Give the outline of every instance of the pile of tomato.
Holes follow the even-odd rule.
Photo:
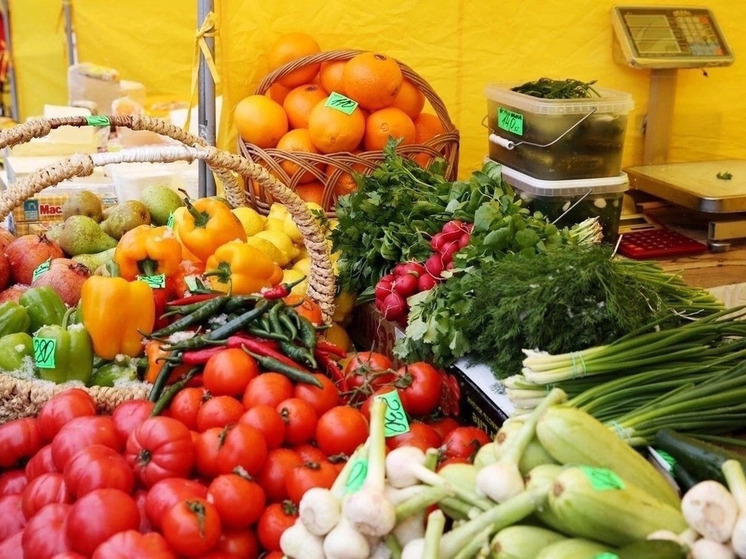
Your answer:
[[[182,388],[162,412],[154,416],[155,403],[143,399],[124,402],[109,415],[99,415],[88,392],[72,387],[48,400],[37,417],[19,419],[0,424],[0,557],[4,559],[163,559],[191,557],[210,559],[280,558],[279,535],[296,520],[299,499],[311,487],[330,487],[348,456],[368,437],[368,405],[375,394],[396,390],[409,419],[409,431],[386,440],[391,448],[404,444],[440,449],[443,463],[469,460],[489,438],[482,430],[462,425],[440,412],[450,383],[446,374],[423,362],[396,369],[382,354],[367,352],[353,354],[344,365],[344,390],[321,373],[315,373],[322,387],[294,383],[280,373],[261,371],[252,357],[239,349],[227,349],[210,358],[202,372],[200,385]]]

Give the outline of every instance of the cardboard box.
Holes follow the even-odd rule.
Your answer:
[[[453,396],[453,408],[443,411],[456,417],[461,421],[481,428],[493,437],[501,425],[513,411],[513,407],[505,394],[501,381],[495,377],[488,366],[481,364],[469,364],[467,360],[460,360],[447,370],[449,381],[447,385]],[[351,325],[349,329],[357,346],[361,350],[375,351],[389,356],[395,364],[399,365],[393,353],[396,340],[404,336],[403,328],[399,325],[385,320],[371,302],[356,308]]]

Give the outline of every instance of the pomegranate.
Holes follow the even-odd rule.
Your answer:
[[[10,263],[11,277],[16,283],[31,284],[34,270],[42,263],[50,259],[61,258],[65,256],[59,245],[49,239],[43,234],[29,234],[17,238],[6,247],[6,255]]]
[[[5,289],[8,285],[10,281],[10,266],[7,258],[2,251],[0,253],[0,290]]]
[[[0,292],[0,304],[7,301],[11,301],[18,302],[20,296],[31,286],[22,284],[16,284],[11,286]]]
[[[76,306],[79,300],[83,282],[92,274],[86,266],[71,259],[65,258],[56,258],[51,260],[49,270],[40,275],[32,284],[32,287],[43,286],[50,286],[56,291],[68,306]]]
[[[15,241],[15,236],[11,232],[4,228],[0,226],[0,253],[4,254],[7,247],[14,239]]]

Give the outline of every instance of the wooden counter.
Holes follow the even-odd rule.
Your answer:
[[[725,252],[715,253],[709,252],[698,255],[681,257],[670,260],[658,261],[659,265],[665,270],[670,272],[681,271],[683,279],[690,285],[708,288],[746,282],[746,246],[737,246]]]

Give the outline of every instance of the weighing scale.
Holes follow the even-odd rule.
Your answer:
[[[646,117],[643,165],[626,168],[631,187],[691,210],[707,214],[711,219],[708,230],[708,243],[712,249],[727,249],[727,239],[746,238],[746,215],[737,215],[746,211],[746,160],[734,160],[686,163],[667,163],[673,117],[677,75],[678,69],[723,66],[733,64],[734,56],[711,11],[703,7],[671,6],[617,6],[612,9],[612,24],[614,31],[613,55],[616,62],[640,69],[651,69],[648,112]]]

